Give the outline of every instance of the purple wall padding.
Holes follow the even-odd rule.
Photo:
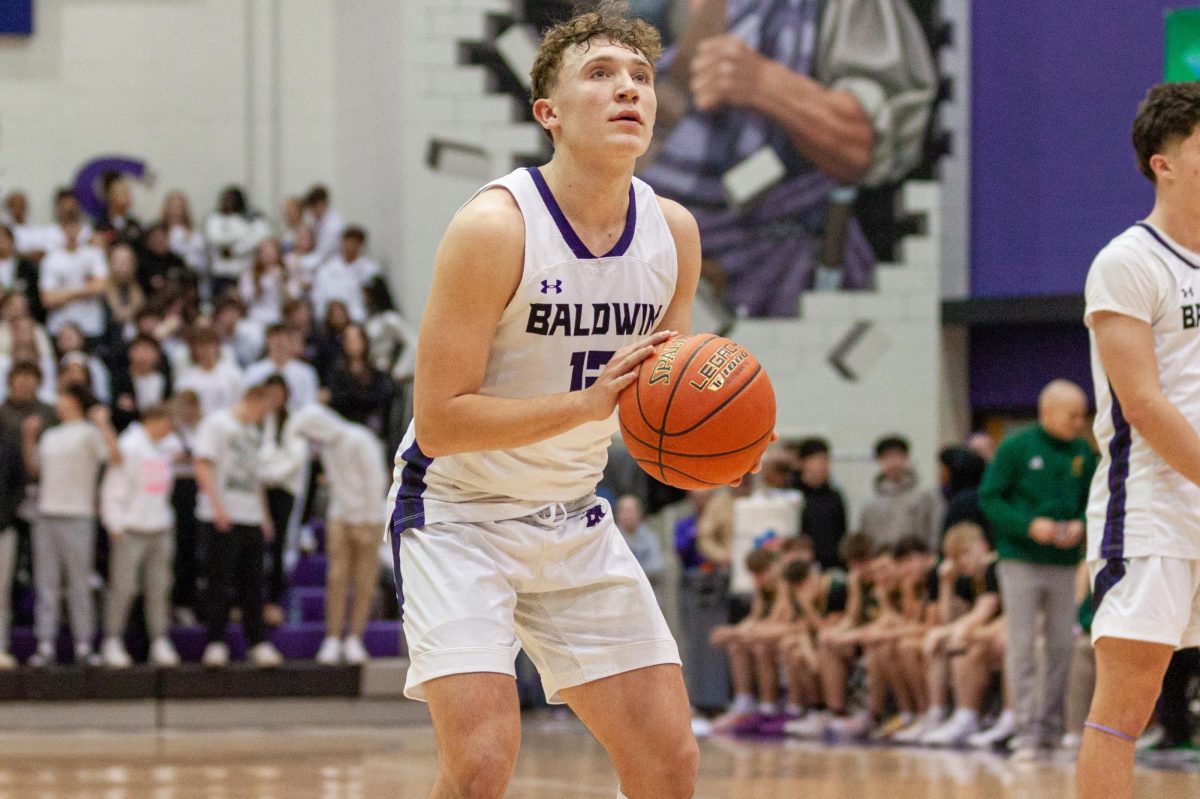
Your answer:
[[[1112,237],[1150,211],[1152,188],[1136,169],[1129,133],[1137,104],[1150,86],[1163,80],[1164,10],[1185,4],[1177,0],[1098,0],[1084,5],[1065,0],[1010,0],[972,4],[971,296],[979,297],[1080,293],[1092,257]]]
[[[1056,378],[1068,378],[1084,388],[1089,398],[1093,397],[1087,329],[1082,325],[1046,324],[977,327],[970,330],[969,387],[971,407],[977,411],[1035,408],[1038,394],[1044,385]]]

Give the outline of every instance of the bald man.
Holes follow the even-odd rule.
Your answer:
[[[1088,409],[1087,397],[1075,383],[1057,379],[1046,386],[1039,396],[1039,422],[1009,434],[1000,445],[982,480],[979,505],[995,529],[1001,597],[1008,628],[1005,670],[1019,725],[1011,747],[1023,759],[1032,759],[1040,749],[1055,748],[1063,729],[1064,700],[1073,646],[1073,628],[1075,612],[1074,572],[1082,556],[1088,490],[1097,460],[1089,443],[1082,437]],[[1041,681],[1041,702],[1037,695],[1038,680],[1035,644],[1040,614],[1046,642],[1046,673]]]

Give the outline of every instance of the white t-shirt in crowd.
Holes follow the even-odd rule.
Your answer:
[[[173,225],[168,231],[169,249],[183,260],[188,267],[198,272],[203,271],[208,261],[207,245],[202,234],[197,230],[188,229],[181,225]]]
[[[329,206],[319,221],[310,215],[313,225],[315,238],[313,254],[315,263],[318,267],[326,263],[337,254],[345,224],[340,213],[334,208]]]
[[[289,394],[288,409],[294,411],[318,400],[319,380],[316,370],[309,364],[297,359],[290,360],[281,368],[268,358],[257,362],[246,369],[243,380],[243,387],[247,388],[264,383],[272,374],[281,374],[287,384]]]
[[[108,448],[101,432],[86,419],[50,427],[40,437],[38,447],[40,470],[38,510],[41,515],[63,517],[94,518],[96,514],[97,487],[100,470],[108,458]]]
[[[35,250],[41,250],[48,253],[65,248],[67,239],[62,227],[56,224],[51,224],[39,227],[32,241],[36,246],[29,248]],[[82,223],[76,240],[82,246],[91,241],[95,234],[93,229],[89,223]]]
[[[258,455],[261,442],[261,432],[256,425],[240,423],[229,408],[206,416],[197,429],[194,452],[196,458],[212,462],[214,484],[231,523],[250,526],[260,526],[263,518],[258,475]],[[212,504],[205,492],[199,491],[195,513],[198,519],[210,523],[214,521]]]
[[[242,397],[242,372],[231,361],[221,360],[213,369],[206,371],[196,364],[185,370],[176,383],[175,388],[176,393],[185,390],[195,391],[199,397],[202,414],[207,415],[213,412],[231,407]]]
[[[1092,484],[1087,519],[1089,560],[1155,556],[1200,560],[1200,488],[1168,465],[1127,421],[1100,360],[1093,331],[1091,335],[1091,358],[1097,408],[1093,429],[1102,455]],[[1200,253],[1191,252],[1148,223],[1137,223],[1111,241],[1094,259],[1087,278],[1085,322],[1090,328],[1097,312],[1113,312],[1148,323],[1152,330],[1160,384],[1168,400],[1200,430]]]
[[[260,243],[270,236],[270,229],[265,220],[257,217],[248,218],[237,214],[213,214],[205,222],[205,236],[210,247],[211,270],[213,275],[225,278],[237,278],[251,267],[256,249]]]
[[[350,316],[356,322],[362,322],[366,316],[366,309],[362,289],[368,282],[380,274],[379,266],[373,261],[363,256],[348,264],[340,255],[332,258],[317,269],[311,293],[311,299],[314,315],[317,320],[324,320],[329,302],[340,301],[345,305]]]
[[[174,482],[173,462],[182,450],[182,444],[173,433],[156,442],[152,440],[140,423],[134,423],[121,434],[118,442],[122,453],[121,466],[108,468],[102,486],[102,518],[107,529],[129,533],[152,533],[170,530],[174,527],[174,513],[171,496]]]
[[[48,253],[40,264],[39,289],[43,291],[81,288],[94,278],[107,278],[108,270],[103,251],[90,245],[81,245],[74,250],[58,249]],[[104,333],[105,319],[104,304],[100,296],[75,300],[48,312],[46,328],[54,335],[69,322],[76,323],[86,337],[95,337]]]
[[[302,444],[295,446],[298,440],[309,442],[318,449],[324,473],[329,485],[329,499],[328,520],[356,524],[380,524],[381,528],[387,516],[387,496],[390,476],[386,467],[386,459],[381,443],[372,431],[361,425],[349,422],[327,407],[313,404],[289,415],[283,431],[284,448],[291,452],[303,454],[307,449]]]

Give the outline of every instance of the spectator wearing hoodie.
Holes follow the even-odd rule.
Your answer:
[[[846,511],[843,497],[840,491],[832,485],[830,473],[830,447],[825,439],[815,437],[802,440],[796,448],[798,467],[792,486],[803,493],[804,501],[801,520],[801,532],[812,539],[816,558],[824,571],[840,565],[839,550],[841,541],[846,533]]]
[[[959,522],[967,521],[977,524],[983,529],[990,548],[994,546],[995,542],[990,523],[979,507],[979,487],[986,465],[984,459],[977,453],[966,447],[953,446],[942,449],[939,455],[942,491],[946,506],[941,526],[941,535]]]
[[[932,548],[939,543],[940,498],[934,493],[920,488],[917,474],[910,461],[908,440],[894,435],[881,438],[875,446],[875,457],[879,470],[874,482],[874,495],[863,507],[861,531],[869,536],[876,545],[894,545],[905,537],[914,536],[928,542]]]
[[[182,451],[182,444],[172,432],[172,411],[167,405],[156,405],[141,413],[141,422],[130,425],[117,441],[122,456],[120,464],[107,469],[101,491],[101,514],[110,539],[109,588],[104,611],[104,639],[100,655],[110,668],[125,668],[133,664],[123,642],[131,604],[139,592],[144,595],[146,627],[151,641],[150,658],[154,665],[168,667],[178,665],[179,658],[168,636],[174,551],[174,516],[171,501],[173,486],[173,462]]]

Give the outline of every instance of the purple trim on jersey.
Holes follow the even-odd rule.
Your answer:
[[[403,620],[404,606],[403,583],[401,572],[401,545],[402,537],[399,532],[394,532],[391,536],[391,546],[393,562],[393,571],[396,594],[401,620]]]
[[[527,171],[533,180],[538,191],[564,239],[576,257],[580,259],[595,259],[599,257],[618,257],[624,255],[632,242],[636,226],[636,212],[635,192],[632,182],[629,189],[629,200],[625,226],[621,236],[611,249],[602,256],[595,256],[581,240],[566,217],[544,178],[537,167],[528,167]]]
[[[426,487],[425,476],[434,459],[422,453],[418,443],[414,440],[413,444],[400,455],[405,464],[402,470],[391,521],[391,528],[393,537],[399,536],[404,530],[425,525],[425,511],[423,497]]]
[[[1112,417],[1114,432],[1109,444],[1110,465],[1108,475],[1109,496],[1099,556],[1108,562],[1096,576],[1093,594],[1093,608],[1098,609],[1105,594],[1125,576],[1124,549],[1124,530],[1126,511],[1127,483],[1130,467],[1130,455],[1132,443],[1132,430],[1124,416],[1118,399],[1110,384],[1109,390],[1112,401]]]
[[[1139,222],[1134,225],[1146,231],[1164,247],[1177,257],[1181,261],[1194,270],[1200,270],[1200,266],[1194,263],[1180,253],[1169,243],[1164,239],[1162,235],[1150,225],[1144,222]]]

